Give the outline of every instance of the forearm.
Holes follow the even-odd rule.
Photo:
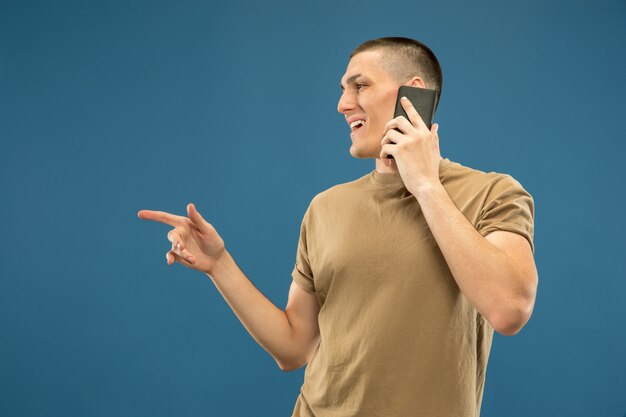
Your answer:
[[[291,364],[297,362],[298,353],[294,333],[285,311],[278,308],[255,287],[236,264],[230,254],[226,251],[216,266],[207,276],[211,278],[215,285],[235,314],[250,334],[275,360],[281,369],[286,369]]]
[[[510,322],[512,317],[521,315],[520,307],[527,291],[522,277],[512,258],[484,238],[474,227],[456,206],[440,183],[416,193],[416,197],[431,231],[460,290],[468,300],[497,330],[501,323]]]

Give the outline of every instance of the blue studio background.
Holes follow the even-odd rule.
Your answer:
[[[483,401],[482,416],[624,416],[626,412],[626,342],[624,180],[626,68],[626,4],[623,0],[589,1],[464,2],[408,1],[318,2],[12,1],[0,1],[0,227],[0,416],[289,416],[302,383],[305,368],[285,374],[245,330],[208,277],[179,265],[166,266],[167,226],[137,219],[138,209],[154,209],[183,214],[189,201],[217,228],[240,267],[260,290],[280,308],[285,308],[302,216],[313,195],[334,185],[354,179],[374,169],[374,161],[351,158],[347,125],[336,109],[349,54],[361,41],[382,36],[406,36],[425,41],[439,57],[444,71],[443,97],[437,113],[442,156],[480,170],[510,173],[535,197],[535,241],[540,283],[533,318],[516,337],[494,336]]]

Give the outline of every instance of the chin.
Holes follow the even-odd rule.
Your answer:
[[[359,159],[369,158],[370,156],[362,149],[354,146],[350,146],[350,153],[352,157]]]
[[[353,143],[350,149],[350,155],[355,158],[360,159],[374,159],[378,158],[380,154],[380,150],[377,151],[369,149],[365,149],[362,147],[356,146]]]
[[[351,146],[349,151],[350,155],[354,158],[362,158],[358,149],[354,149],[356,148],[353,146]]]

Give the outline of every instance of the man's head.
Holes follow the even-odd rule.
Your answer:
[[[438,60],[429,48],[421,42],[406,38],[388,37],[368,41],[358,46],[351,54],[346,73],[341,81],[342,95],[338,104],[338,111],[344,115],[348,123],[358,120],[365,120],[361,127],[351,128],[352,145],[350,151],[352,156],[358,158],[379,158],[385,123],[392,119],[398,90],[401,85],[406,85],[437,90],[441,95],[442,81],[442,73]]]

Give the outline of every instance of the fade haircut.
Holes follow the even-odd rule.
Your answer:
[[[375,50],[382,50],[383,64],[386,70],[398,83],[403,84],[415,76],[418,76],[424,80],[427,88],[438,91],[441,97],[443,77],[441,67],[434,53],[424,44],[416,40],[402,37],[385,37],[367,41],[356,47],[350,55],[350,59],[360,52]]]

